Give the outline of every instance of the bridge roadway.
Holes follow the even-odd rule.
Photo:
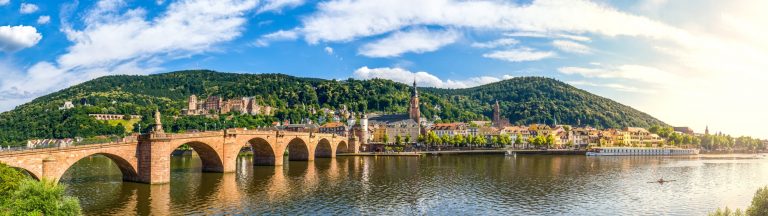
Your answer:
[[[118,143],[96,144],[59,148],[38,149],[12,152],[0,152],[0,163],[28,171],[35,179],[46,179],[57,182],[68,168],[83,158],[93,155],[103,155],[114,161],[122,172],[124,181],[129,181],[153,184],[160,184],[170,182],[170,159],[172,151],[185,144],[190,145],[201,158],[203,172],[234,172],[236,168],[236,159],[242,148],[250,146],[253,152],[253,165],[264,165],[277,166],[282,165],[285,150],[289,151],[288,159],[294,161],[312,161],[316,157],[335,157],[337,153],[358,153],[355,140],[333,134],[310,133],[267,130],[256,130],[228,129],[223,131],[175,134],[152,133],[140,135],[133,141]]]

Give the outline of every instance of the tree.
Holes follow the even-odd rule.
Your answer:
[[[485,136],[476,136],[476,144],[480,146],[483,146],[487,144],[487,140],[486,140]]]
[[[0,163],[0,203],[3,203],[4,199],[10,197],[11,192],[18,188],[22,181],[28,178],[24,174],[4,164]]]
[[[503,134],[499,136],[499,141],[502,146],[507,146],[513,143],[509,135],[507,134]]]
[[[709,216],[761,216],[768,215],[768,186],[758,189],[754,196],[750,205],[745,211],[738,209],[732,210],[727,207],[723,210],[719,208],[714,212],[709,214]]]
[[[522,140],[523,138],[521,134],[519,132],[516,136],[516,138],[514,142],[515,146],[518,146],[522,144],[523,140]]]
[[[754,196],[750,206],[746,211],[747,215],[768,215],[768,187],[765,187],[758,189]]]
[[[399,134],[395,136],[395,144],[397,145],[401,145],[402,143],[402,138]]]
[[[547,147],[548,148],[549,148],[555,144],[555,138],[553,134],[548,135],[545,139],[545,143]]]
[[[405,137],[404,142],[406,143],[410,143],[412,138],[411,137],[410,133],[409,135],[408,133]]]
[[[389,139],[388,136],[389,135],[384,135],[382,138],[382,142],[385,144],[387,144]]]
[[[64,194],[64,186],[56,184],[48,180],[38,181],[27,179],[20,184],[18,189],[13,192],[3,207],[6,211],[13,215],[18,215],[22,214],[27,215],[81,215],[81,210],[77,198],[66,196]]]
[[[458,134],[453,137],[454,139],[454,144],[457,146],[459,146],[465,143],[465,138],[462,134]]]
[[[526,144],[526,149],[530,148],[530,144],[531,145],[537,146],[537,139],[535,137],[531,136],[529,136],[529,137]]]
[[[64,196],[64,186],[45,180],[41,181],[37,181],[27,177],[21,172],[1,163],[0,165],[0,215],[81,215],[81,211],[78,200],[75,197]]]
[[[491,141],[491,145],[496,145],[500,144],[499,139],[499,137],[497,136],[492,136]]]
[[[442,143],[445,145],[452,145],[453,143],[453,138],[449,135],[444,135],[440,138],[442,139]]]
[[[466,141],[467,145],[471,147],[473,144],[474,146],[476,139],[475,141],[475,136],[472,135],[472,134],[468,134],[470,135],[467,135]]]

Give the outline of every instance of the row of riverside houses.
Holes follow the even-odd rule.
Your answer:
[[[367,114],[357,115],[360,120],[355,120],[356,115],[352,112],[346,123],[337,121],[329,122],[317,128],[317,132],[324,133],[333,133],[346,136],[351,135],[361,141],[361,147],[372,151],[376,149],[375,145],[384,145],[396,143],[405,144],[417,144],[418,138],[433,134],[439,137],[470,136],[475,137],[482,136],[490,143],[493,137],[508,136],[508,144],[518,148],[530,148],[536,137],[549,137],[552,143],[547,144],[549,148],[585,148],[589,146],[601,146],[605,147],[616,146],[654,147],[663,145],[664,141],[661,137],[643,128],[633,127],[600,130],[590,127],[572,127],[568,125],[551,125],[537,124],[512,126],[506,118],[501,117],[498,100],[494,105],[492,121],[475,121],[467,123],[458,122],[448,123],[433,123],[422,117],[419,110],[419,97],[415,81],[407,114],[383,115],[371,114],[369,119]],[[674,128],[680,133],[693,134],[692,130],[688,128]]]

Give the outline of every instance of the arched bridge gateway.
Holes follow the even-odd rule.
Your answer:
[[[224,131],[176,134],[151,133],[139,136],[136,141],[119,143],[85,145],[62,148],[39,149],[16,152],[0,152],[0,162],[10,166],[26,170],[35,178],[39,179],[43,178],[58,181],[66,170],[81,159],[93,155],[103,155],[113,160],[122,172],[124,181],[130,181],[154,184],[167,183],[170,179],[170,159],[172,151],[185,144],[191,146],[200,157],[204,172],[234,172],[236,168],[236,159],[242,148],[251,146],[254,165],[268,165],[277,166],[282,165],[286,148],[288,152],[288,159],[294,161],[311,161],[318,157],[335,157],[337,153],[357,152],[357,147],[354,139],[331,134],[278,131],[230,129]]]

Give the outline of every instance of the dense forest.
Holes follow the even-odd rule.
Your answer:
[[[105,76],[44,96],[0,114],[0,145],[20,145],[27,139],[42,138],[90,137],[100,135],[124,135],[131,131],[125,131],[126,126],[92,119],[86,114],[99,113],[144,115],[143,120],[133,125],[134,131],[148,130],[152,122],[151,115],[158,108],[163,115],[164,128],[171,133],[194,129],[200,130],[227,127],[255,127],[268,125],[275,121],[288,119],[295,123],[307,118],[319,122],[329,117],[318,113],[313,114],[309,111],[324,108],[336,109],[344,105],[353,112],[406,113],[410,94],[410,86],[383,79],[361,80],[327,80],[311,78],[302,78],[279,74],[239,74],[208,71],[180,71],[146,76],[130,75]],[[501,114],[515,124],[535,123],[585,125],[601,128],[633,126],[646,127],[665,124],[649,115],[632,108],[576,88],[554,79],[537,77],[522,77],[467,89],[452,89],[420,88],[422,116],[443,121],[489,120],[492,114],[492,104],[498,99],[501,107]],[[278,108],[274,116],[255,116],[235,114],[222,115],[217,118],[179,116],[191,93],[202,99],[213,94],[226,99],[253,96],[262,104]],[[76,106],[71,109],[59,109],[67,101],[72,101]]]

